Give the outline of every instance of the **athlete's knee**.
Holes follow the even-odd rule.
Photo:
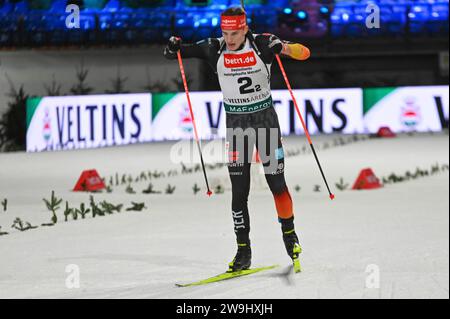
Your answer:
[[[293,217],[293,202],[288,189],[286,186],[281,192],[273,194],[276,208],[278,217],[282,219],[287,219]]]
[[[287,190],[287,186],[284,177],[280,175],[278,175],[278,177],[271,178],[268,180],[268,184],[271,191],[273,195],[280,194]]]
[[[232,193],[232,204],[233,210],[236,209],[241,209],[242,207],[246,207],[247,205],[249,195],[249,191],[245,190],[241,190],[239,191],[233,190]]]
[[[248,194],[246,193],[234,193],[232,197],[232,200],[233,206],[243,206],[247,204],[248,200]]]

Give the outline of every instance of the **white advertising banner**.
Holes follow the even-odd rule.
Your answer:
[[[330,89],[296,90],[294,92],[301,113],[304,118],[307,128],[311,134],[324,133],[364,133],[362,89],[350,89]],[[193,137],[193,126],[187,101],[184,93],[171,94],[161,94],[162,98],[155,98],[159,94],[155,94],[153,103],[154,113],[152,128],[152,134],[153,140],[169,140],[188,139]],[[191,92],[190,96],[192,103],[195,120],[200,138],[207,139],[218,137],[224,138],[227,130],[225,121],[226,115],[222,105],[222,92]],[[304,133],[300,120],[296,111],[289,92],[285,90],[271,91],[283,135]]]
[[[117,94],[115,95],[102,95],[68,96],[34,98],[27,100],[27,151],[31,152],[47,150],[57,150],[87,148],[91,148],[151,141],[151,94]]]
[[[373,133],[377,132],[380,127],[387,126],[394,132],[409,132],[414,131],[419,132],[436,131],[441,131],[448,127],[449,109],[449,86],[420,86],[421,87],[373,88],[364,90],[364,116],[365,124],[369,132]]]
[[[157,94],[128,94],[46,97],[29,99],[27,103],[27,151],[36,151],[87,148],[121,145],[140,142],[189,139],[194,138],[193,124],[189,107],[184,93],[159,93]],[[424,131],[440,131],[448,127],[449,103],[449,86],[424,86],[420,87],[378,88],[317,89],[293,90],[298,106],[310,134],[333,133],[353,134],[358,133],[376,133],[381,126],[389,126],[393,132]],[[226,114],[223,106],[222,92],[194,92],[190,93],[197,130],[201,139],[225,138],[226,134]],[[287,90],[272,90],[273,103],[278,115],[282,135],[305,134],[290,94]]]
[[[329,133],[364,133],[363,112],[362,106],[363,102],[362,89],[356,88],[350,88],[348,89],[322,89],[300,90],[294,90],[293,93],[297,101],[300,112],[304,120],[306,126],[310,134]],[[283,135],[298,134],[305,134],[302,125],[289,92],[284,89],[279,91],[273,91],[273,100],[278,116]]]
[[[152,139],[155,141],[189,139],[194,138],[194,129],[189,108],[185,93],[163,93],[154,95],[153,106]],[[222,103],[222,96],[221,92],[212,91],[214,92],[191,92],[190,95],[195,121],[200,139],[211,139],[225,136],[226,129],[225,125],[225,113]]]

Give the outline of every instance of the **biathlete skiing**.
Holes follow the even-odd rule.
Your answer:
[[[295,230],[293,202],[286,183],[284,173],[285,168],[283,147],[278,117],[273,105],[270,86],[271,66],[274,59],[280,55],[299,60],[307,60],[310,55],[309,49],[303,45],[281,40],[273,34],[253,34],[248,28],[245,10],[240,7],[231,7],[221,14],[222,37],[206,39],[193,44],[182,43],[181,39],[174,36],[170,38],[164,54],[167,59],[176,59],[179,54],[184,58],[197,58],[207,61],[217,75],[223,95],[223,103],[226,113],[227,136],[226,140],[229,158],[227,164],[232,187],[232,200],[231,207],[237,244],[237,252],[234,258],[229,264],[229,273],[249,269],[251,265],[252,254],[250,236],[250,220],[247,202],[250,188],[250,167],[253,155],[253,148],[256,147],[263,166],[266,180],[274,199],[278,220],[281,224],[282,236],[287,253],[292,260],[295,272],[301,272],[299,256],[302,250]]]

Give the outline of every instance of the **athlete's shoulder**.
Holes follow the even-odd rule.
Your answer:
[[[271,33],[263,33],[261,34],[253,34],[253,36],[256,42],[263,43],[269,43],[272,37],[276,37],[277,36]]]
[[[253,35],[254,41],[259,50],[263,53],[267,53],[267,55],[270,55],[271,51],[272,52],[270,48],[269,49],[269,45],[272,40],[272,38],[274,35],[270,33],[264,33],[260,34],[255,34]]]
[[[274,34],[271,33],[257,33],[252,35],[256,38],[254,39],[259,38],[268,38]]]
[[[273,34],[267,33],[264,33],[260,34],[254,34],[253,37],[256,44],[260,50],[262,50],[267,49],[270,42],[270,37],[274,35]]]

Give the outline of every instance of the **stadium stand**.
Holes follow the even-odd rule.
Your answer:
[[[211,36],[220,36],[219,15],[222,10],[232,4],[238,5],[240,1],[221,0],[34,0],[0,0],[0,47],[15,46],[24,46],[33,47],[70,45],[81,46],[101,44],[105,45],[163,43],[172,34],[177,34],[187,41],[192,41]],[[447,36],[449,27],[448,13],[449,7],[448,0],[346,0],[342,1],[316,0],[246,0],[246,7],[249,22],[254,32],[262,32],[272,30],[289,39],[330,37],[335,38],[394,37],[410,36],[421,37]],[[79,23],[71,23],[72,5],[80,10]],[[375,11],[379,12],[379,27],[371,27],[376,21],[371,16]]]

